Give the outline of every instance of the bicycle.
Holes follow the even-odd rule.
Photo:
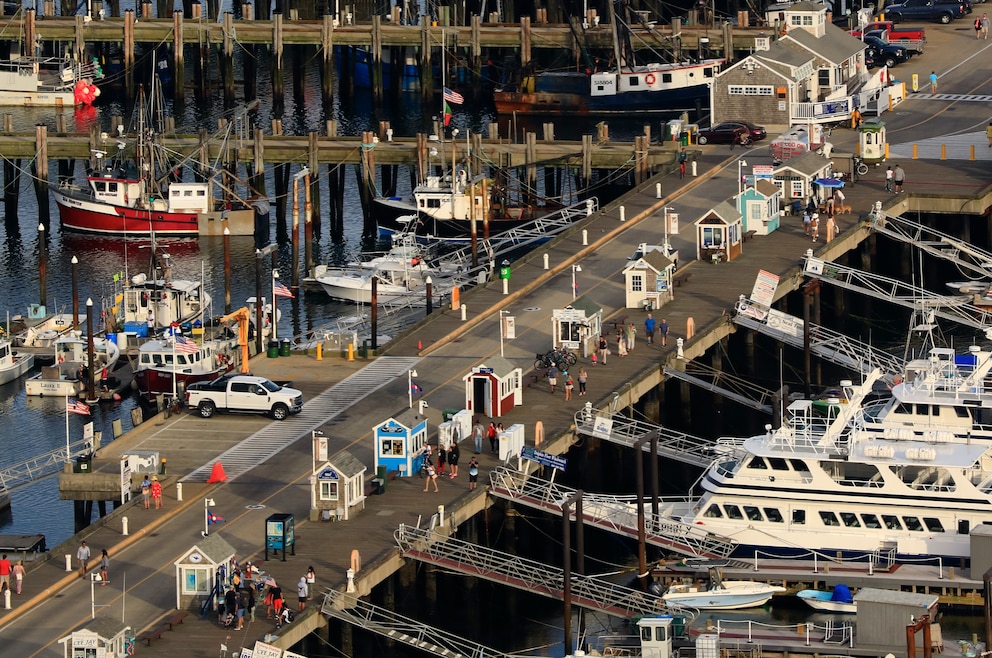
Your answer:
[[[869,170],[869,165],[862,160],[860,156],[853,156],[854,164],[854,169],[856,173],[860,176],[864,176],[868,174]]]
[[[182,403],[179,397],[173,397],[169,396],[165,400],[163,408],[163,412],[166,419],[170,418],[172,414],[179,413],[182,407]]]

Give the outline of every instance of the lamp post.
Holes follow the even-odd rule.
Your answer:
[[[500,356],[503,357],[504,355],[504,336],[505,330],[504,317],[511,312],[507,310],[500,309],[499,313],[500,327],[499,325],[500,347]]]
[[[671,251],[671,247],[669,241],[669,212],[674,211],[674,207],[665,207],[663,212],[664,234],[664,242],[663,247],[665,256],[668,257]]]
[[[261,270],[261,263],[263,255],[261,249],[256,249],[255,253],[256,257],[255,264],[256,293],[255,297],[256,305],[255,336],[256,340],[256,353],[261,354],[263,347],[262,326],[263,320]]]
[[[747,166],[747,161],[742,157],[738,162],[738,186],[739,190],[738,197],[738,207],[740,203],[739,197],[743,194],[744,188],[744,170]]]
[[[571,264],[572,276],[572,286],[573,302],[577,297],[577,291],[576,272],[582,272],[582,267],[578,264]]]
[[[277,268],[273,268],[271,275],[272,308],[272,340],[277,342],[277,329],[278,315],[276,289],[275,291],[276,282],[279,277],[279,272]]]
[[[86,384],[87,400],[95,400],[95,394],[93,389],[94,350],[93,325],[93,302],[90,297],[86,301],[87,327],[87,369]]]
[[[408,407],[412,409],[413,405],[413,378],[418,376],[418,372],[414,369],[408,370]]]
[[[215,506],[215,501],[211,498],[204,498],[204,529],[202,535],[205,537],[209,535],[209,518],[210,514],[209,509],[210,507]]]
[[[74,331],[78,329],[78,316],[79,312],[78,295],[78,258],[74,255],[71,260],[72,295],[73,315],[73,319],[72,323]]]

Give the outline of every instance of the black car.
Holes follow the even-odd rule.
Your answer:
[[[697,140],[700,145],[711,143],[729,144],[739,142],[742,134],[749,134],[752,140],[764,139],[767,134],[764,127],[754,125],[747,122],[724,122],[699,131]]]
[[[865,51],[866,64],[870,67],[884,65],[891,68],[909,59],[909,55],[906,48],[892,44],[887,43],[876,37],[867,35],[863,37],[863,41],[867,47]]]

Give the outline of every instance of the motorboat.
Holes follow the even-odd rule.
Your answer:
[[[134,372],[134,380],[140,395],[148,399],[153,399],[161,394],[181,394],[189,384],[202,381],[212,381],[233,368],[233,362],[220,342],[207,340],[202,345],[181,335],[160,340],[149,340],[139,347],[137,363]]]
[[[66,108],[84,105],[91,105],[101,93],[95,81],[103,77],[103,73],[97,61],[85,62],[75,61],[67,57],[50,57],[26,55],[14,52],[8,57],[0,60],[0,105],[9,106]]]
[[[88,348],[89,339],[76,330],[56,340],[55,347],[55,365],[42,368],[41,372],[29,378],[25,383],[26,394],[30,396],[61,395],[76,395],[86,388],[87,371],[89,367]],[[115,342],[103,337],[93,337],[94,359],[92,376],[98,385],[102,372],[112,372],[121,353]]]
[[[0,342],[0,385],[6,384],[15,380],[25,375],[34,366],[34,355],[19,353],[13,349],[12,342],[8,339],[2,339]]]
[[[853,614],[857,612],[857,605],[850,590],[846,585],[838,584],[831,590],[821,590],[809,589],[800,591],[795,595],[805,603],[815,610],[823,612]]]
[[[776,594],[787,591],[785,587],[758,582],[731,580],[726,581],[715,580],[708,586],[702,586],[692,583],[671,585],[662,597],[666,605],[675,608],[690,608],[698,610],[735,610],[763,606]]]
[[[11,322],[14,327],[23,327],[14,333],[11,340],[14,345],[19,347],[42,348],[54,346],[56,340],[72,329],[74,325],[72,314],[60,313],[45,315],[43,310],[39,311],[43,317],[32,318],[33,310],[27,319],[16,315]],[[81,314],[76,320],[76,326],[85,326],[86,316]]]

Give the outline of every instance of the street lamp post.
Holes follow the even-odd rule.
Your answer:
[[[414,369],[408,370],[408,407],[412,409],[413,405],[413,378],[418,376],[418,372]]]
[[[276,282],[279,277],[279,269],[273,268],[271,276],[272,290],[272,340],[277,342],[277,327],[278,315],[276,289],[275,291]]]
[[[202,535],[205,537],[209,535],[209,518],[210,514],[209,509],[210,507],[215,506],[215,501],[211,498],[204,498],[204,529]]]
[[[674,207],[665,207],[663,215],[664,231],[664,242],[663,247],[665,256],[668,257],[671,251],[671,247],[669,241],[669,212],[674,211]]]
[[[500,308],[499,315],[500,356],[503,357],[504,355],[504,336],[505,330],[504,317],[511,312]]]
[[[582,272],[582,269],[580,265],[576,263],[571,265],[572,275],[572,286],[573,302],[577,297],[577,291],[576,272]]]
[[[738,159],[738,186],[739,190],[738,197],[738,207],[740,203],[739,197],[743,194],[744,188],[744,170],[747,166],[747,162],[744,158]]]

